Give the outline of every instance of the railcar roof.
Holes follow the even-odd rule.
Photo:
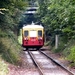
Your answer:
[[[23,26],[23,28],[42,28],[44,27],[40,25],[36,25],[33,24],[29,25]]]

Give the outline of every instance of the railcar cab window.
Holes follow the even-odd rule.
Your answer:
[[[41,37],[42,37],[42,31],[40,29],[38,32],[38,36]]]
[[[37,31],[36,30],[32,30],[30,31],[29,32],[29,36],[32,37],[37,37]]]
[[[28,35],[28,31],[24,31],[24,36],[27,37]]]

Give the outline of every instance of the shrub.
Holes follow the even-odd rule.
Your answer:
[[[20,55],[21,47],[18,43],[16,36],[12,33],[8,32],[10,33],[4,33],[8,35],[4,37],[5,36],[0,37],[0,54],[5,61],[15,64],[20,65],[16,63],[19,63],[21,59]]]
[[[50,41],[44,43],[45,46],[49,46],[50,45]]]
[[[67,58],[68,58],[68,60],[72,62],[72,66],[75,66],[75,47],[74,45],[71,49],[70,53]]]
[[[8,67],[7,66],[9,65],[5,64],[5,63],[1,58],[0,56],[0,75],[6,75],[8,72]]]

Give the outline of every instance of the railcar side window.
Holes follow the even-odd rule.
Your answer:
[[[40,29],[38,32],[38,36],[41,37],[42,37],[42,31]]]
[[[28,35],[28,31],[24,31],[24,36],[27,37]]]

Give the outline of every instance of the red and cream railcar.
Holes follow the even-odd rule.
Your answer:
[[[23,25],[22,32],[22,43],[23,47],[27,48],[25,49],[32,48],[37,48],[37,49],[41,48],[44,44],[44,27],[40,25],[34,25],[34,23],[32,23],[32,24],[24,26]]]

